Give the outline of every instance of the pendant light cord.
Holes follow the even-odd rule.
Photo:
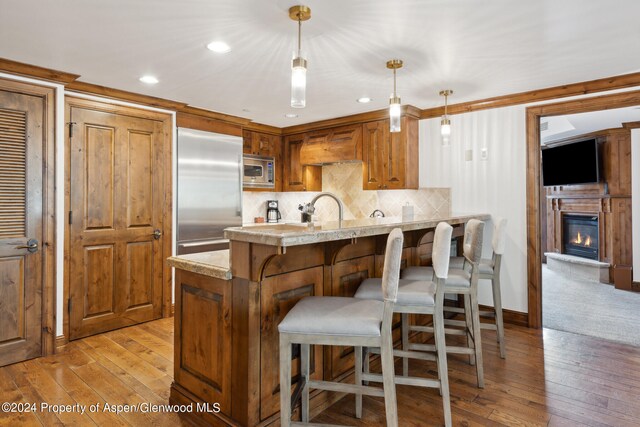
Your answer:
[[[394,98],[397,97],[396,82],[396,68],[393,69],[394,83],[394,90],[393,94]]]
[[[298,15],[298,57],[301,57],[301,22],[300,15]]]

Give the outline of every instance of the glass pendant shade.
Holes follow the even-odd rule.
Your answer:
[[[401,107],[400,98],[393,96],[390,100],[389,112],[390,124],[390,132],[401,132]]]
[[[291,87],[291,107],[296,108],[304,108],[306,105],[306,75],[307,71],[306,66],[306,60],[301,57],[293,58],[292,64]]]
[[[449,145],[449,143],[451,132],[451,123],[449,119],[445,116],[444,116],[441,121],[441,131],[442,145],[447,146],[445,145]]]

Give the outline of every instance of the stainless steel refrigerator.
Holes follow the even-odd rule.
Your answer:
[[[228,227],[242,225],[242,138],[238,137],[182,128],[179,127],[177,145],[177,254],[183,254],[225,249],[229,247],[228,242],[223,236],[223,230]]]

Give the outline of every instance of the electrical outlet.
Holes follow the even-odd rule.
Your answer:
[[[480,159],[484,161],[486,161],[488,158],[488,149],[486,147],[481,149],[481,154]]]
[[[473,150],[471,149],[467,149],[469,150],[465,150],[465,161],[472,161],[473,159]]]

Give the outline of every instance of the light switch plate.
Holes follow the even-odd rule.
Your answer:
[[[469,150],[465,150],[465,161],[472,161],[473,159],[473,150],[471,149],[467,149]]]
[[[486,161],[488,158],[488,150],[486,147],[481,149],[481,154],[480,159]]]

